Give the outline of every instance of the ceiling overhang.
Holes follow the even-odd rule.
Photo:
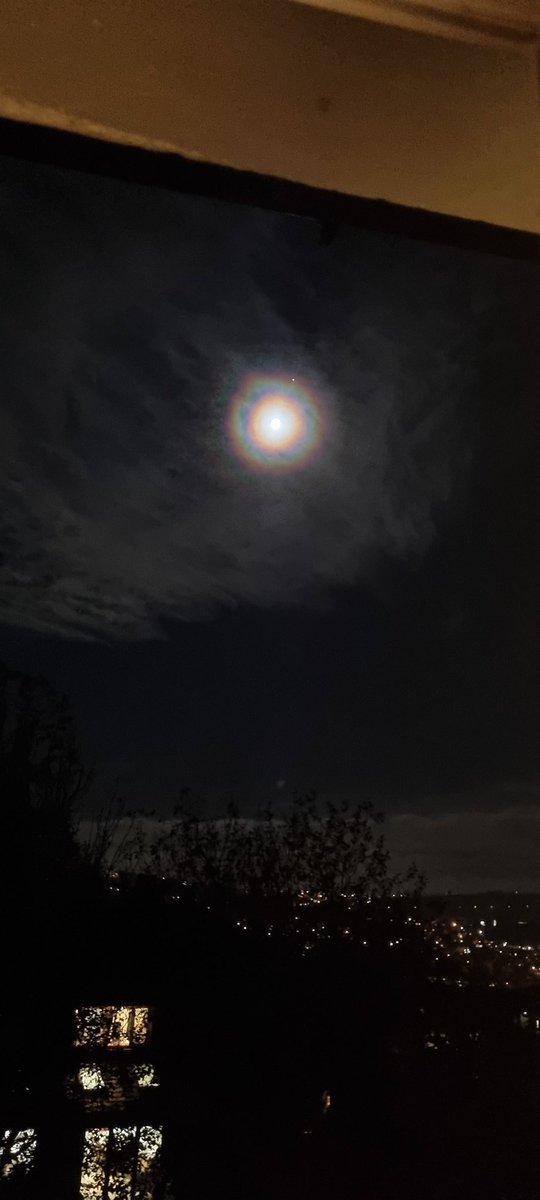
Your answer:
[[[481,44],[508,43],[534,43],[540,36],[540,3],[536,0],[296,0],[294,1],[388,25],[449,38]]]

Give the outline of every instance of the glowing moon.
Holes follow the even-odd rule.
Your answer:
[[[247,377],[241,390],[233,399],[229,417],[229,432],[234,452],[253,467],[269,470],[303,465],[311,459],[321,440],[321,419],[313,393],[294,379],[283,377],[252,376]]]

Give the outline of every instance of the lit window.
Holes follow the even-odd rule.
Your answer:
[[[92,1065],[86,1065],[81,1067],[78,1073],[78,1079],[81,1086],[84,1090],[95,1090],[105,1088],[105,1083],[102,1072],[98,1066]]]
[[[87,1130],[85,1136],[80,1192],[81,1200],[124,1200],[135,1195],[136,1200],[152,1200],[156,1183],[156,1174],[162,1140],[161,1128],[142,1126],[138,1127],[118,1127]]]
[[[132,1067],[132,1075],[136,1083],[139,1088],[155,1087],[159,1086],[154,1066],[150,1064],[136,1065]]]
[[[148,1008],[135,1008],[129,1011],[133,1013],[132,1022],[132,1040],[133,1044],[143,1045],[147,1040],[149,1029],[149,1015]]]
[[[106,1129],[94,1129],[86,1131],[81,1174],[81,1184],[80,1193],[83,1200],[103,1200],[106,1182],[106,1170],[107,1150],[110,1130]]]
[[[35,1129],[26,1129],[19,1131],[6,1130],[3,1134],[0,1143],[0,1176],[6,1178],[14,1172],[25,1174],[31,1169],[35,1155],[37,1142]]]
[[[109,1175],[107,1193],[107,1200],[125,1200],[133,1195],[134,1185],[136,1186],[137,1156],[137,1129],[134,1127],[112,1128],[109,1144]]]
[[[149,1011],[147,1007],[124,1006],[82,1007],[75,1011],[76,1033],[75,1044],[113,1048],[127,1048],[133,1045],[142,1045],[147,1041],[149,1033]]]
[[[152,1200],[156,1179],[156,1173],[159,1161],[159,1152],[161,1147],[162,1137],[161,1129],[150,1126],[141,1126],[138,1145],[136,1191],[137,1200]]]

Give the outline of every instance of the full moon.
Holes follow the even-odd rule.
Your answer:
[[[252,376],[234,400],[231,408],[229,429],[234,450],[248,463],[260,469],[278,470],[301,465],[309,460],[320,440],[320,417],[314,401],[307,387],[302,387],[294,378]]]
[[[305,415],[301,406],[288,396],[274,393],[263,397],[251,407],[248,417],[247,427],[248,435],[258,447],[277,454],[284,451],[289,451],[299,444],[305,434]]]

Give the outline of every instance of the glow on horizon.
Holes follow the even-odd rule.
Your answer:
[[[305,383],[294,378],[249,374],[232,400],[228,421],[228,431],[235,454],[249,465],[261,470],[280,470],[303,466],[312,460],[321,443],[322,421],[315,394]]]

